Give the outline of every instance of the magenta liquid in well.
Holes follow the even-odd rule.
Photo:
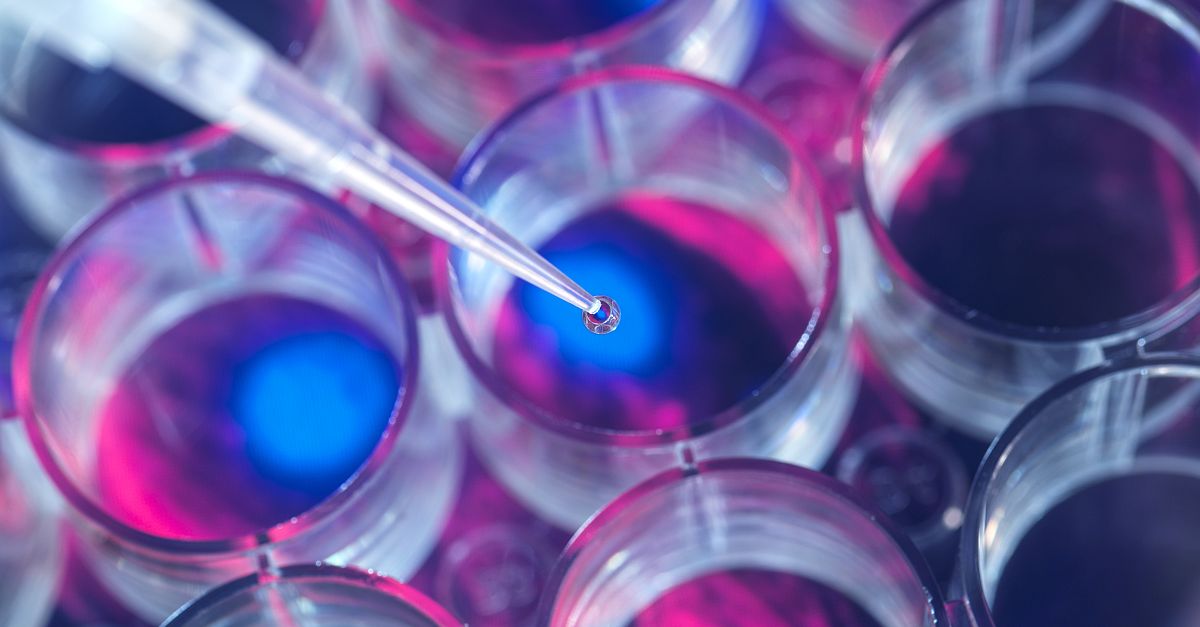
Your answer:
[[[101,411],[95,481],[103,505],[125,524],[150,534],[181,539],[219,539],[259,532],[304,513],[334,494],[369,458],[394,419],[393,412],[401,393],[402,369],[378,335],[358,321],[323,304],[284,296],[263,294],[238,298],[204,307],[154,338],[122,372]]]
[[[623,310],[620,326],[610,335],[594,335],[581,324],[579,311],[525,282],[516,282],[500,306],[494,338],[494,371],[530,405],[555,417],[610,431],[648,431],[684,428],[734,407],[759,389],[783,366],[809,324],[814,309],[792,263],[760,227],[721,210],[660,195],[630,194],[584,214],[561,229],[538,249],[545,257],[592,292],[612,296]]]
[[[809,578],[784,572],[758,569],[735,569],[708,574],[688,581],[669,590],[627,623],[627,627],[880,627],[880,623],[855,601],[831,588]]]

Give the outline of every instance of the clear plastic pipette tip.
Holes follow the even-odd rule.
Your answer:
[[[593,333],[600,335],[608,334],[616,330],[621,318],[621,311],[616,301],[607,296],[597,296],[596,300],[599,304],[593,312],[584,311],[583,316],[583,321],[586,328]]]
[[[203,118],[233,127],[239,134],[303,168],[331,173],[337,182],[438,237],[483,255],[517,276],[589,313],[588,327],[597,333],[611,332],[617,325],[593,296],[523,243],[490,222],[475,204],[343,106],[328,99],[294,68],[229,18],[200,0],[176,0],[172,2],[129,2],[125,0],[0,0],[0,23],[23,26],[78,63],[95,68],[110,66]]]

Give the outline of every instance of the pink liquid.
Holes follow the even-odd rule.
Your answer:
[[[881,627],[879,623],[857,603],[833,589],[805,577],[776,571],[749,569],[736,569],[702,576],[675,587],[660,597],[628,623],[628,627]]]
[[[572,222],[542,246],[540,252],[592,292],[612,296],[623,310],[620,326],[609,335],[596,336],[584,328],[578,311],[524,282],[517,282],[502,304],[495,327],[494,370],[523,397],[549,415],[608,430],[641,431],[684,427],[729,409],[762,387],[783,365],[808,326],[813,309],[792,265],[760,229],[725,212],[675,199],[649,195],[630,195]]]
[[[278,296],[251,296],[202,309],[154,340],[122,376],[101,411],[96,468],[99,499],[121,521],[144,532],[179,539],[221,539],[259,532],[308,511],[326,499],[358,470],[375,448],[390,421],[400,388],[400,369],[378,338],[357,322],[320,304]]]

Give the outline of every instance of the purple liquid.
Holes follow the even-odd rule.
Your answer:
[[[889,229],[899,253],[930,286],[959,303],[996,320],[1031,327],[1087,327],[1145,312],[1187,285],[1200,273],[1200,194],[1177,160],[1159,143],[1132,125],[1102,113],[1060,106],[1033,106],[998,111],[972,120],[925,155],[900,194]]]
[[[261,531],[310,510],[331,495],[364,464],[390,423],[400,389],[401,371],[381,341],[361,324],[322,305],[281,296],[261,295],[220,303],[195,313],[152,341],[124,373],[101,411],[96,469],[99,499],[123,523],[155,535],[188,539],[222,539]]]
[[[1113,479],[1088,486],[1051,510],[1024,536],[1003,572],[996,593],[992,613],[999,627],[1060,627],[1071,624],[1092,627],[1194,627],[1200,620],[1200,479],[1183,475],[1146,473]]]
[[[647,10],[663,0],[589,0],[582,2],[575,0],[416,0],[423,8],[439,18],[473,35],[494,43],[519,44],[547,43],[591,34],[629,19]]]
[[[35,80],[29,81],[20,112],[6,111],[5,115],[37,136],[74,142],[101,144],[133,144],[150,143],[176,137],[205,126],[203,120],[176,106],[111,69],[97,70],[83,69],[71,62],[47,52],[40,52],[34,60]],[[254,32],[277,52],[294,60],[301,54],[316,25],[310,3],[293,0],[207,0]]]
[[[865,609],[852,600],[831,588],[805,577],[776,571],[748,569],[738,569],[709,574],[676,586],[660,597],[628,623],[629,627],[882,627]]]
[[[500,307],[495,336],[494,369],[520,395],[550,415],[611,431],[644,431],[684,427],[728,409],[758,389],[783,365],[805,330],[813,309],[791,265],[760,230],[724,212],[669,198],[634,194],[572,222],[539,249],[545,257],[593,292],[611,296],[623,310],[620,326],[608,336],[594,335],[585,328],[576,309],[523,282],[517,282]]]

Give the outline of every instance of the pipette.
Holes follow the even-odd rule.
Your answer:
[[[533,250],[490,221],[474,203],[359,118],[354,112],[325,96],[301,74],[245,28],[207,4],[196,0],[0,0],[0,18],[81,65],[97,68],[111,66],[182,107],[214,123],[226,125],[240,135],[303,168],[329,175],[335,182],[450,243],[486,257],[513,274],[583,310],[585,324],[595,332],[611,332],[620,318],[610,299],[594,297]]]

